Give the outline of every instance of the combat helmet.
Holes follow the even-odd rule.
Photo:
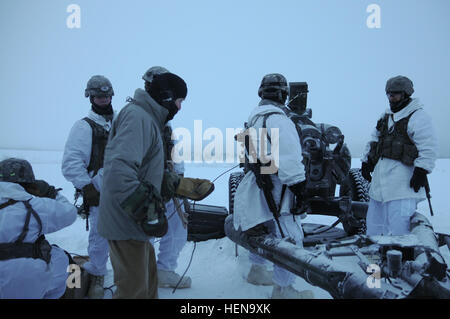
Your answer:
[[[166,68],[159,66],[153,66],[146,71],[142,77],[142,79],[148,82],[152,82],[155,75],[166,73],[170,73],[169,72]]]
[[[0,181],[16,183],[31,183],[35,182],[35,177],[31,166],[29,162],[25,160],[16,158],[10,158],[0,162]]]
[[[286,79],[283,75],[276,73],[271,73],[273,74],[268,74],[264,76],[261,82],[260,86],[258,90],[258,94],[261,98],[266,99],[274,100],[284,104],[285,101],[289,93],[289,89],[288,84]]]
[[[86,87],[85,92],[85,97],[104,96],[108,96],[110,97],[114,95],[114,91],[111,82],[105,77],[101,75],[93,75],[89,80]]]
[[[404,76],[397,76],[392,78],[391,78],[387,81],[385,89],[386,93],[391,92],[405,92],[406,96],[411,96],[414,92],[413,83],[410,79]]]

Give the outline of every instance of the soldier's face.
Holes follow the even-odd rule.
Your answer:
[[[181,105],[184,100],[184,98],[178,98],[177,100],[176,98],[175,105],[177,106],[178,110],[178,112],[181,108]]]
[[[111,102],[111,97],[109,96],[101,96],[103,97],[97,96],[99,97],[95,96],[93,100],[96,105],[101,106],[108,106]]]
[[[395,103],[401,101],[403,98],[403,92],[387,92],[386,94],[388,98],[390,103]]]

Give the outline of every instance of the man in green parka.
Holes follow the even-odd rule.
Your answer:
[[[187,86],[183,79],[172,73],[165,73],[154,77],[152,82],[145,82],[145,90],[137,88],[133,98],[129,98],[128,103],[119,113],[112,126],[105,152],[102,190],[101,195],[98,228],[99,234],[107,239],[110,247],[110,257],[114,272],[114,282],[117,288],[113,298],[158,298],[156,264],[154,248],[148,240],[154,236],[161,237],[167,230],[167,220],[164,220],[164,201],[176,194],[199,200],[207,196],[214,189],[214,185],[206,180],[184,178],[164,173],[164,152],[162,134],[165,123],[173,118],[180,109],[187,94]]]

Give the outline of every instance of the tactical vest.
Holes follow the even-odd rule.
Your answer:
[[[389,114],[387,114],[377,122],[376,128],[380,133],[378,142],[372,142],[370,146],[369,159],[374,166],[380,158],[388,158],[399,161],[408,166],[414,166],[414,161],[418,156],[418,151],[416,146],[407,134],[408,123],[414,111],[408,116],[394,123],[393,127],[388,128]]]
[[[90,161],[88,167],[88,172],[94,171],[94,175],[103,167],[104,155],[105,150],[108,139],[109,133],[104,127],[98,124],[90,118],[86,117],[84,119],[90,126],[92,130],[92,143]]]
[[[43,259],[48,265],[51,258],[51,250],[52,248],[42,233],[42,223],[40,217],[32,207],[28,200],[26,201],[20,201],[25,205],[27,212],[23,229],[17,240],[12,243],[0,243],[0,261],[19,258],[24,258]],[[37,239],[34,243],[24,243],[23,241],[28,233],[31,214],[35,218],[39,226],[39,235]],[[1,205],[0,206],[0,210],[8,206],[16,204],[18,201],[10,199],[9,201]]]

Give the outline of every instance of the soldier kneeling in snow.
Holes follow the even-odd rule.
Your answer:
[[[43,234],[55,232],[70,225],[76,220],[77,212],[76,208],[52,186],[42,180],[36,180],[31,165],[25,160],[11,158],[0,162],[0,298],[19,299],[59,298],[65,293],[68,274],[69,256],[60,248],[49,244]]]

